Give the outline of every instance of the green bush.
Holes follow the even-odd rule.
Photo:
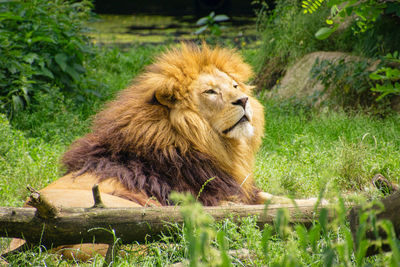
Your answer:
[[[11,116],[25,107],[30,103],[33,94],[38,91],[49,91],[53,87],[57,87],[66,92],[78,92],[85,72],[84,60],[92,51],[87,38],[84,34],[86,28],[83,23],[89,18],[92,5],[89,0],[85,0],[76,2],[59,0],[33,0],[31,1],[7,1],[0,3],[0,88],[0,112],[6,113]]]
[[[328,93],[329,97],[329,101],[340,106],[346,107],[365,106],[370,106],[376,98],[370,90],[372,84],[369,79],[370,70],[367,70],[372,63],[366,59],[361,59],[357,61],[350,61],[343,58],[335,61],[324,60],[320,61],[317,59],[310,73],[311,78],[318,80],[323,84],[324,88],[322,94]]]

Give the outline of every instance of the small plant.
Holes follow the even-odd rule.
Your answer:
[[[224,26],[219,25],[219,23],[225,21],[229,20],[229,17],[225,15],[221,14],[219,15],[215,15],[215,12],[211,12],[208,16],[203,17],[199,19],[196,23],[197,26],[201,26],[195,31],[196,36],[197,35],[201,34],[208,30],[213,36],[220,36],[224,27]]]
[[[369,78],[377,82],[371,90],[377,92],[382,93],[376,100],[380,100],[384,97],[390,94],[400,94],[400,69],[392,67],[385,66],[377,69],[377,70],[369,75]],[[399,65],[400,63],[400,56],[397,50],[392,54],[390,53],[386,55],[384,59],[390,63],[393,63]]]
[[[201,204],[195,200],[193,196],[189,194],[183,194],[174,192],[171,196],[173,200],[181,205],[181,211],[184,221],[182,232],[183,232],[183,240],[186,252],[186,257],[189,261],[189,266],[193,267],[198,266],[216,266],[227,267],[232,266],[232,259],[228,253],[230,237],[232,233],[226,233],[227,228],[231,227],[223,227],[219,229],[214,220],[209,214],[205,212]],[[224,222],[229,224],[229,219]],[[230,229],[234,232],[238,229]],[[240,233],[236,232],[236,236]],[[231,226],[235,224],[233,222]]]

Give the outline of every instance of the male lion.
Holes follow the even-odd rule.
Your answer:
[[[263,203],[266,199],[284,200],[263,192],[255,188],[252,171],[254,166],[255,154],[260,146],[263,133],[264,121],[263,106],[250,94],[253,87],[246,84],[252,73],[250,66],[244,62],[238,54],[231,50],[219,48],[211,49],[205,45],[200,48],[194,45],[182,44],[181,48],[168,51],[156,59],[155,63],[147,67],[145,72],[137,77],[131,86],[121,92],[118,97],[96,116],[92,132],[77,140],[65,154],[62,160],[67,169],[68,174],[39,191],[56,205],[70,207],[89,207],[93,205],[91,189],[94,184],[98,184],[104,204],[109,207],[128,207],[148,205],[172,205],[169,196],[171,191],[188,192],[198,197],[199,201],[205,205],[219,205],[228,201],[250,204]]]
[[[122,198],[121,205],[137,206],[149,204],[156,205],[171,205],[169,198],[171,191],[189,192],[196,196],[205,184],[198,200],[208,206],[230,201],[252,204],[265,202],[265,198],[254,186],[252,170],[254,166],[255,154],[260,146],[264,123],[263,107],[251,94],[252,86],[244,84],[252,74],[251,68],[234,51],[220,48],[211,49],[205,45],[201,48],[183,43],[181,48],[169,51],[157,58],[155,63],[147,67],[146,71],[137,77],[131,86],[121,92],[119,96],[95,117],[94,124],[92,132],[77,140],[64,155],[62,161],[67,168],[67,175],[59,179],[40,191],[52,201],[64,206],[90,206],[92,202],[91,187],[98,182],[103,198],[107,195],[113,196],[113,201],[105,205],[115,205],[115,197]],[[78,198],[71,197],[76,191]]]

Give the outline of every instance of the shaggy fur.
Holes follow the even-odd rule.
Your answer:
[[[171,204],[168,198],[171,191],[190,192],[206,205],[217,205],[220,201],[231,200],[247,203],[253,203],[256,190],[253,185],[252,170],[254,163],[254,155],[260,144],[263,130],[263,108],[250,94],[251,87],[244,84],[252,74],[251,70],[234,51],[220,48],[212,50],[205,45],[201,48],[183,44],[181,48],[165,53],[126,89],[103,111],[96,116],[92,133],[76,141],[63,157],[63,162],[67,168],[68,173],[76,172],[77,180],[82,173],[94,173],[100,180],[115,177],[129,190],[138,190],[145,193],[148,197],[154,197],[163,205]],[[214,68],[225,73],[239,84],[241,92],[249,96],[254,112],[252,123],[254,130],[253,137],[241,140],[227,138],[215,131],[200,113],[198,107],[194,104],[193,83],[202,73],[213,73]]]

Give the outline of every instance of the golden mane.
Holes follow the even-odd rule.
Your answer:
[[[92,133],[78,140],[64,156],[63,161],[69,172],[93,172],[102,178],[117,177],[128,189],[143,190],[149,195],[155,195],[162,204],[168,204],[164,200],[171,190],[190,191],[195,194],[199,184],[216,177],[210,184],[210,198],[218,187],[224,192],[214,200],[203,199],[203,204],[214,205],[223,198],[228,198],[236,193],[241,201],[250,202],[254,195],[252,172],[254,161],[254,155],[260,144],[263,131],[263,107],[252,97],[255,113],[254,119],[255,133],[249,141],[232,140],[221,137],[198,112],[191,95],[190,86],[202,73],[211,73],[215,68],[231,77],[246,89],[246,93],[250,96],[251,87],[244,84],[252,75],[251,68],[232,50],[220,48],[211,49],[205,45],[200,48],[193,45],[182,44],[181,48],[168,51],[156,59],[155,63],[146,68],[145,72],[135,79],[131,86],[121,92],[116,100],[111,102],[95,119]],[[155,178],[161,185],[151,184]],[[141,175],[148,178],[144,180],[138,179]],[[149,184],[147,190],[143,184]],[[197,188],[192,188],[195,182]],[[216,188],[212,189],[213,182]],[[221,184],[216,180],[221,179]]]

